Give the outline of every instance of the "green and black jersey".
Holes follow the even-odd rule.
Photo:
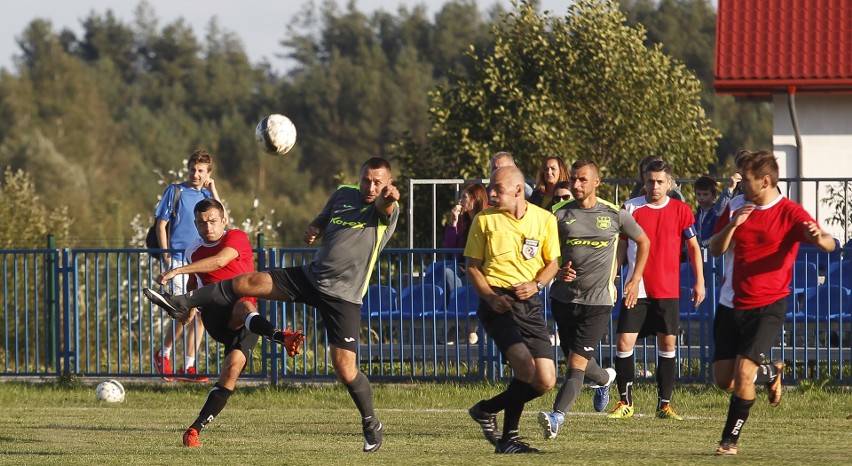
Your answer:
[[[321,212],[314,221],[314,225],[325,225],[321,244],[312,262],[304,267],[306,276],[322,294],[360,305],[368,285],[369,279],[380,252],[387,243],[395,230],[399,214],[399,206],[395,205],[391,216],[385,216],[379,212],[374,204],[365,204],[362,200],[358,186],[342,185],[331,196]]]
[[[573,199],[554,206],[554,213],[556,217],[561,249],[561,267],[570,261],[578,277],[572,282],[555,281],[551,287],[550,296],[559,302],[592,305],[614,305],[616,299],[613,279],[617,265],[616,251],[620,234],[624,234],[632,239],[639,238],[644,232],[630,214],[610,203],[600,200],[591,208],[584,209]]]

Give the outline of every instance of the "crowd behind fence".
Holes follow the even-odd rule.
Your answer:
[[[488,179],[408,179],[407,226],[406,246],[410,248],[417,247],[440,248],[444,227],[443,218],[452,207],[452,202],[457,202],[461,191],[465,184],[479,182],[487,185]],[[843,244],[849,243],[852,239],[852,180],[848,178],[780,178],[778,187],[785,196],[799,203],[825,228],[830,232]],[[633,178],[611,178],[603,179],[598,193],[598,197],[620,205],[629,200],[630,194],[638,180]],[[686,195],[693,193],[691,186],[695,179],[679,177],[676,181]],[[715,178],[720,191],[728,185],[728,178]],[[826,220],[833,217],[837,220],[830,223]],[[429,232],[419,236],[415,232]]]
[[[170,328],[170,317],[142,297],[142,288],[153,286],[162,265],[142,249],[46,249],[0,251],[3,297],[0,361],[3,376],[58,376],[64,373],[83,376],[159,378],[150,361]],[[364,300],[358,359],[363,370],[374,380],[498,380],[509,376],[510,370],[476,321],[478,298],[470,286],[452,279],[462,272],[459,250],[427,248],[423,249],[387,249],[381,253]],[[852,250],[843,247],[828,255],[810,247],[802,247],[795,265],[785,325],[768,357],[786,360],[793,380],[826,379],[852,384]],[[259,301],[259,310],[279,328],[303,329],[308,336],[301,354],[289,358],[277,345],[261,339],[243,376],[277,383],[288,380],[334,378],[325,332],[316,310],[301,304]],[[707,300],[695,310],[690,302],[691,266],[681,267],[681,330],[678,344],[679,380],[704,383],[712,382],[712,322],[721,279],[722,262],[711,258],[705,263]],[[309,263],[314,249],[255,249],[258,270]],[[206,335],[196,360],[200,374],[216,376],[223,361],[222,347]],[[640,377],[650,377],[657,360],[653,337],[637,344],[636,355]],[[618,302],[597,356],[604,367],[612,364],[615,351],[615,325],[620,306]],[[565,371],[546,289],[540,293],[556,360]],[[182,360],[185,342],[176,344],[175,360]],[[621,295],[621,276],[615,282]]]

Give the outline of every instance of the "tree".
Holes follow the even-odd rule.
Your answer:
[[[0,225],[0,249],[31,248],[46,247],[46,234],[51,233],[56,236],[57,244],[62,244],[68,239],[71,222],[67,207],[58,203],[47,203],[37,193],[31,176],[22,170],[13,171],[8,167],[3,174],[3,179],[0,185],[0,215],[5,219]]]
[[[455,173],[467,178],[484,176],[490,154],[502,149],[514,152],[519,166],[528,175],[536,172],[542,157],[557,153],[568,161],[587,156],[600,163],[604,177],[633,176],[638,158],[653,153],[663,155],[682,177],[703,173],[712,162],[717,136],[699,103],[700,83],[683,65],[662,53],[659,47],[644,47],[644,29],[625,26],[625,17],[611,1],[581,0],[571,7],[563,20],[538,14],[532,5],[522,2],[493,27],[494,51],[481,57],[471,53],[477,66],[471,79],[454,79],[449,87],[434,90],[430,113],[434,124],[423,147],[404,141],[401,149],[411,176],[426,177]]]
[[[622,9],[628,17],[628,25],[642,24],[647,30],[646,46],[653,46],[659,44],[665,52],[683,62],[696,76],[702,84],[702,105],[722,135],[716,151],[718,162],[712,173],[723,176],[729,174],[724,169],[726,162],[732,160],[738,149],[747,148],[771,147],[772,127],[772,113],[771,102],[760,100],[735,100],[732,96],[718,95],[713,91],[716,14],[709,0],[622,0]]]

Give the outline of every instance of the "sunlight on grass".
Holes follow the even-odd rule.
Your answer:
[[[676,389],[673,404],[686,419],[685,423],[654,419],[655,387],[644,383],[636,386],[636,419],[612,421],[591,409],[591,391],[585,389],[557,439],[545,442],[534,418],[537,411],[550,408],[555,392],[530,403],[521,422],[521,434],[534,446],[543,450],[545,454],[509,458],[497,457],[465,412],[471,404],[500,392],[502,384],[435,384],[431,383],[376,385],[374,390],[378,414],[385,426],[385,443],[378,453],[368,456],[360,452],[362,440],[358,415],[345,389],[337,384],[287,385],[276,388],[266,385],[240,386],[223,413],[201,434],[202,449],[182,448],[180,435],[195,418],[212,385],[127,383],[127,401],[113,406],[95,401],[94,385],[77,381],[71,384],[6,382],[0,385],[0,425],[5,425],[0,440],[0,464],[174,464],[183,462],[221,464],[472,464],[678,464],[717,461],[712,455],[725,419],[728,396],[709,386],[681,386]],[[848,448],[838,448],[852,427],[852,397],[849,387],[825,387],[789,388],[780,407],[770,408],[761,390],[740,443],[740,456],[752,464],[839,464],[848,461]]]

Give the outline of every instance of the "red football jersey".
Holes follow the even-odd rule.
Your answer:
[[[733,255],[733,264],[731,285],[734,291],[733,302],[735,309],[751,309],[768,305],[786,297],[790,292],[789,287],[792,277],[792,270],[800,242],[805,241],[805,229],[802,223],[814,220],[800,205],[780,195],[776,200],[766,206],[756,206],[745,222],[734,231],[732,239]],[[720,218],[714,231],[718,232],[728,224],[733,216],[727,210]]]
[[[223,267],[211,272],[190,274],[189,283],[201,286],[227,279],[233,278],[237,275],[255,271],[252,249],[248,237],[242,230],[234,229],[225,232],[218,242],[206,244],[200,239],[195,240],[186,250],[186,257],[190,263],[214,256],[227,246],[238,251],[238,256]],[[256,298],[250,298],[250,302],[256,302]]]
[[[646,297],[658,299],[680,298],[680,258],[683,241],[696,235],[694,224],[695,218],[689,206],[681,201],[669,197],[663,205],[650,205],[644,196],[628,200],[623,208],[630,212],[644,231],[651,243],[651,248],[640,285],[638,297],[642,298]],[[629,240],[627,254],[629,265],[628,276],[632,276],[636,258],[637,247],[635,241]]]

